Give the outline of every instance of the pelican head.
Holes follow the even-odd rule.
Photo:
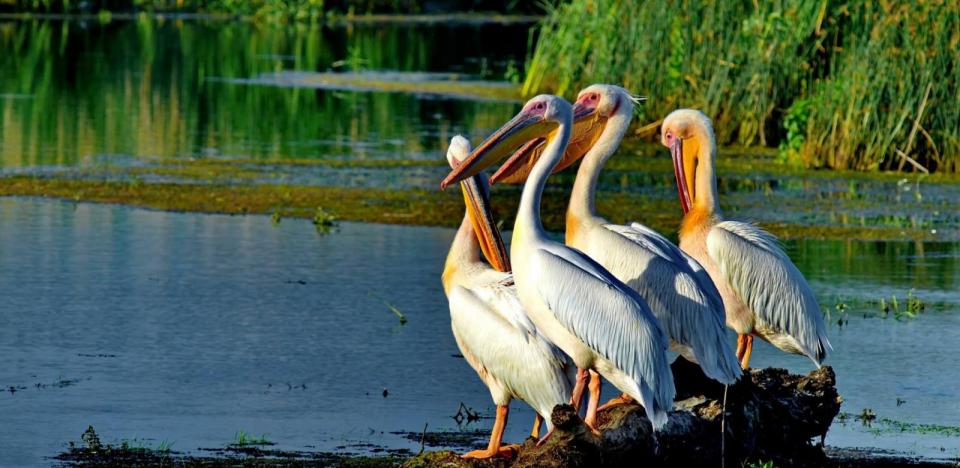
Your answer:
[[[491,265],[499,271],[510,271],[509,258],[500,233],[496,226],[489,200],[489,185],[484,176],[481,174],[462,181],[461,186],[467,211],[466,215],[470,220],[484,256]],[[469,156],[471,150],[469,141],[462,136],[458,135],[452,138],[446,154],[449,165],[454,169],[458,167],[465,158]]]
[[[674,166],[680,200],[684,213],[688,213],[701,196],[709,196],[710,194],[697,193],[697,168],[699,164],[704,163],[712,165],[712,161],[700,161],[702,157],[713,158],[712,152],[715,146],[711,121],[708,117],[699,110],[685,109],[675,110],[665,118],[662,127],[661,143],[670,149]],[[703,156],[703,149],[707,149],[707,155]]]
[[[633,106],[644,99],[632,95],[622,87],[605,84],[593,84],[581,90],[573,107],[574,124],[570,140],[562,159],[555,170],[557,172],[569,166],[584,156],[596,143],[606,128],[608,120],[622,108],[631,111],[626,114],[631,116]],[[511,156],[490,178],[491,184],[500,183],[516,183],[523,182],[538,159],[547,139],[552,138],[551,134],[547,137],[529,141]]]
[[[565,118],[569,118],[572,113],[571,105],[560,97],[551,95],[539,95],[528,101],[520,112],[473,150],[469,156],[441,182],[441,190],[451,184],[473,176],[506,157],[518,148],[535,139],[544,137],[554,131]]]
[[[621,106],[627,106],[632,110],[633,106],[646,98],[634,96],[622,87],[606,84],[593,84],[580,91],[573,108],[575,121],[580,121],[592,117],[604,123],[619,110]]]

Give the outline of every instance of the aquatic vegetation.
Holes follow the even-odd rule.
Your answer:
[[[264,214],[278,222],[286,217],[312,219],[318,206],[335,209],[338,220],[456,227],[463,214],[463,197],[451,190],[403,189],[309,186],[278,184],[166,183],[89,180],[67,177],[14,176],[0,177],[0,196],[39,196],[79,202],[114,203],[161,210],[232,214]],[[827,239],[901,239],[923,240],[936,238],[929,230],[897,226],[846,223],[826,225],[810,224],[801,219],[790,222],[763,222],[762,226],[782,239],[810,238]],[[615,223],[624,223],[640,219],[651,228],[666,233],[673,233],[681,218],[674,199],[650,197],[638,192],[603,192],[598,196],[597,209]],[[548,189],[544,194],[543,207],[544,223],[548,230],[562,231],[569,193],[565,190]],[[493,202],[495,215],[506,226],[512,225],[520,191],[513,189],[498,189]],[[797,205],[810,210],[810,202],[805,200]],[[784,204],[780,209],[793,209]]]
[[[956,172],[960,163],[960,106],[956,106],[956,89],[960,81],[960,49],[956,32],[960,25],[960,4],[955,2],[855,3],[810,0],[797,2],[706,1],[674,0],[665,3],[636,1],[577,0],[550,7],[528,62],[523,91],[526,96],[545,91],[569,95],[593,81],[621,83],[633,92],[651,97],[639,110],[641,125],[655,121],[677,107],[699,107],[713,118],[720,144],[779,146],[783,160],[809,167],[849,168],[858,170],[899,169]]]
[[[742,466],[745,468],[775,468],[775,465],[772,460],[765,461],[746,462]]]
[[[860,414],[855,418],[860,421],[864,426],[870,426],[873,421],[876,420],[876,415],[872,409],[868,408],[864,408]]]
[[[835,309],[838,316],[837,322],[836,322],[839,327],[842,327],[849,324],[847,309],[847,304],[842,302],[835,304]],[[832,320],[832,315],[829,309],[824,310],[824,316],[828,322]]]
[[[406,449],[388,449],[386,455],[376,456],[323,452],[289,451],[265,449],[263,445],[272,445],[272,442],[250,444],[258,439],[243,435],[246,445],[231,444],[224,448],[201,448],[198,455],[178,453],[172,450],[173,443],[165,440],[158,443],[156,447],[151,448],[142,440],[124,441],[118,445],[103,443],[94,428],[90,426],[81,436],[80,442],[68,441],[66,451],[55,456],[56,460],[78,466],[198,466],[213,467],[258,466],[268,467],[319,466],[380,467],[397,467],[411,452]]]
[[[371,290],[367,294],[376,299],[380,302],[392,313],[399,319],[399,325],[405,325],[408,321],[405,315],[395,306],[381,297]],[[388,395],[387,389],[384,389],[384,398]]]
[[[877,435],[903,433],[924,434],[940,435],[950,437],[960,437],[960,426],[950,426],[934,424],[925,424],[900,421],[884,417],[880,417],[875,414],[873,410],[867,408],[859,415],[853,415],[849,413],[839,413],[837,421],[845,421],[849,419],[855,419],[861,422],[863,426],[867,427],[869,432]]]
[[[312,219],[312,221],[318,233],[322,235],[329,233],[336,229],[339,223],[339,219],[333,214],[320,207],[318,207]]]
[[[112,461],[112,465],[123,466],[132,464],[152,462],[151,464],[163,465],[171,462],[173,456],[177,453],[172,450],[173,443],[166,440],[159,442],[156,447],[151,448],[142,440],[124,441],[117,445],[104,443],[91,424],[81,435],[79,444],[70,440],[67,445],[68,451],[55,457],[62,461],[70,461],[85,464],[102,465],[107,461]]]
[[[887,318],[892,314],[895,319],[899,321],[909,320],[915,318],[926,310],[926,303],[918,297],[914,296],[914,291],[911,290],[907,292],[906,303],[902,309],[896,295],[892,295],[889,304],[885,298],[880,298],[879,303],[880,310],[883,312],[883,318]]]
[[[275,445],[275,443],[270,441],[266,438],[266,434],[263,434],[258,437],[251,434],[240,428],[235,434],[233,442],[230,445],[234,447],[247,447],[254,446]]]

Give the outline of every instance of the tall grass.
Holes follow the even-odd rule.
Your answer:
[[[798,98],[799,105],[809,109],[803,142],[796,155],[805,165],[850,168],[865,170],[914,168],[900,152],[927,169],[956,172],[960,163],[960,2],[950,1],[892,3],[868,2],[851,5],[846,13],[844,30],[854,31],[836,45],[828,63],[831,73],[816,84],[809,94]]]
[[[895,149],[899,149],[930,169],[956,170],[960,154],[957,147],[960,118],[958,103],[958,17],[960,2],[919,0],[884,6],[886,2],[842,2],[835,0],[773,1],[668,0],[661,2],[634,0],[574,0],[551,9],[541,25],[538,40],[528,61],[524,94],[546,91],[570,95],[592,82],[613,82],[651,98],[640,110],[641,122],[655,121],[677,107],[698,107],[713,118],[718,139],[723,144],[782,146],[784,157],[811,166],[867,169],[901,167]],[[927,84],[932,87],[922,118],[911,145],[907,144]]]

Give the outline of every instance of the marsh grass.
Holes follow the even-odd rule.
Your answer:
[[[909,290],[907,294],[905,302],[902,306],[896,295],[892,295],[889,302],[884,298],[880,298],[879,302],[879,306],[884,318],[892,316],[898,321],[905,321],[913,319],[925,311],[926,307],[926,303],[914,294],[913,290]]]
[[[677,107],[697,107],[712,117],[720,144],[780,146],[782,158],[796,165],[864,170],[901,169],[957,172],[960,155],[960,3],[951,1],[867,2],[850,3],[828,0],[781,2],[669,0],[661,3],[636,0],[575,0],[552,8],[540,26],[539,39],[529,58],[523,93],[554,92],[571,98],[579,88],[594,82],[612,82],[650,98],[639,110],[641,125],[656,121]]]
[[[258,446],[275,445],[275,443],[270,441],[266,438],[266,434],[256,436],[241,429],[236,432],[233,442],[229,446],[238,447],[245,447]]]
[[[311,221],[312,221],[318,234],[324,235],[332,232],[338,229],[339,223],[339,218],[330,212],[321,207],[317,207],[316,211]]]

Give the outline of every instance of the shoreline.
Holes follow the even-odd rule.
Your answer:
[[[0,177],[0,197],[25,197],[63,200],[67,202],[111,204],[173,212],[237,215],[268,215],[276,219],[289,218],[313,219],[320,208],[339,220],[401,225],[456,227],[462,218],[463,208],[461,194],[451,190],[362,188],[272,184],[231,184],[216,180],[207,183],[145,182],[139,178],[128,181],[107,181],[17,175]],[[781,239],[859,240],[868,241],[956,241],[933,233],[929,229],[880,226],[869,227],[846,225],[811,226],[797,223],[760,221],[760,225]],[[611,194],[598,200],[598,209],[617,224],[640,218],[652,229],[673,235],[682,217],[672,201],[650,200],[639,194]],[[568,193],[554,190],[543,197],[543,223],[549,231],[561,232],[564,227]],[[495,215],[506,226],[512,225],[520,191],[499,192],[494,199]],[[640,213],[655,213],[643,217]]]

